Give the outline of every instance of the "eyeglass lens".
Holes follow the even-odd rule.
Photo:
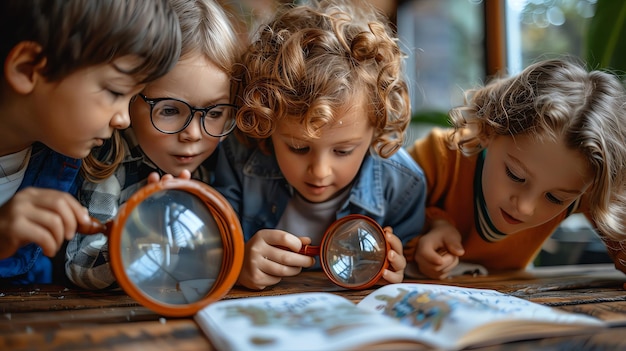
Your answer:
[[[170,99],[161,100],[153,105],[151,118],[155,127],[161,131],[167,133],[176,133],[185,129],[193,118],[193,113],[200,111],[206,114],[203,119],[203,128],[209,135],[216,136],[222,136],[227,134],[233,129],[235,122],[236,109],[234,106],[222,104],[217,105],[207,110],[201,109],[193,109],[186,103],[182,101]]]

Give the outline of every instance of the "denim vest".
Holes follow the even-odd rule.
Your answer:
[[[370,217],[379,223],[382,227],[391,226],[394,232],[404,243],[421,233],[425,218],[426,183],[423,171],[410,157],[405,150],[401,149],[389,158],[385,159],[370,153],[366,156],[354,181],[347,200],[342,204],[336,214],[337,219],[350,214],[362,214]],[[230,202],[240,219],[246,242],[260,229],[275,228],[294,191],[282,174],[274,155],[266,155],[259,150],[246,148],[233,135],[226,138],[221,144],[213,187],[217,190]]]
[[[26,173],[18,191],[29,186],[54,189],[70,193],[75,196],[78,184],[77,176],[81,165],[81,160],[67,157],[57,153],[42,145],[36,144],[33,148]],[[43,255],[40,247],[32,243],[19,248],[13,256],[6,259],[0,260],[0,284],[19,284],[50,283],[52,279],[52,264],[50,259]]]

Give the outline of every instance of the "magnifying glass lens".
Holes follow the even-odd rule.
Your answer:
[[[349,288],[362,286],[374,280],[384,268],[386,261],[386,241],[381,230],[365,220],[355,219],[340,224],[330,232],[324,244],[322,262],[328,275],[332,275],[331,279],[335,280],[345,287]]]
[[[200,198],[185,191],[174,189],[159,190],[139,203],[127,219],[122,230],[121,243],[121,260],[128,279],[146,295],[161,303],[177,305],[184,305],[201,300],[211,291],[220,274],[224,251],[221,233],[213,215]]]

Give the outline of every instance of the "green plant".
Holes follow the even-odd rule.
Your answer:
[[[594,17],[590,21],[586,39],[586,59],[590,67],[594,69],[605,68],[623,74],[626,70],[626,1],[618,0],[598,0],[596,4],[596,9]]]
[[[449,127],[450,125],[448,121],[448,115],[445,111],[433,110],[423,110],[417,112],[413,115],[411,119],[411,123],[422,123],[435,125],[440,126]]]

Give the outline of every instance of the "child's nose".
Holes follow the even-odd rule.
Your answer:
[[[196,141],[202,139],[203,127],[202,128],[203,119],[201,114],[195,113],[192,119],[189,124],[185,129],[180,132],[180,135],[183,140]],[[198,117],[196,120],[196,116]]]
[[[129,127],[130,125],[130,116],[128,110],[129,109],[123,109],[114,114],[113,118],[111,119],[110,126],[116,129],[125,129]]]
[[[316,178],[321,179],[325,178],[331,174],[331,170],[332,168],[330,162],[323,157],[315,157],[310,166],[311,172]]]
[[[533,195],[528,193],[522,193],[517,195],[517,209],[520,214],[526,217],[532,216],[536,207],[536,203],[535,199]]]

